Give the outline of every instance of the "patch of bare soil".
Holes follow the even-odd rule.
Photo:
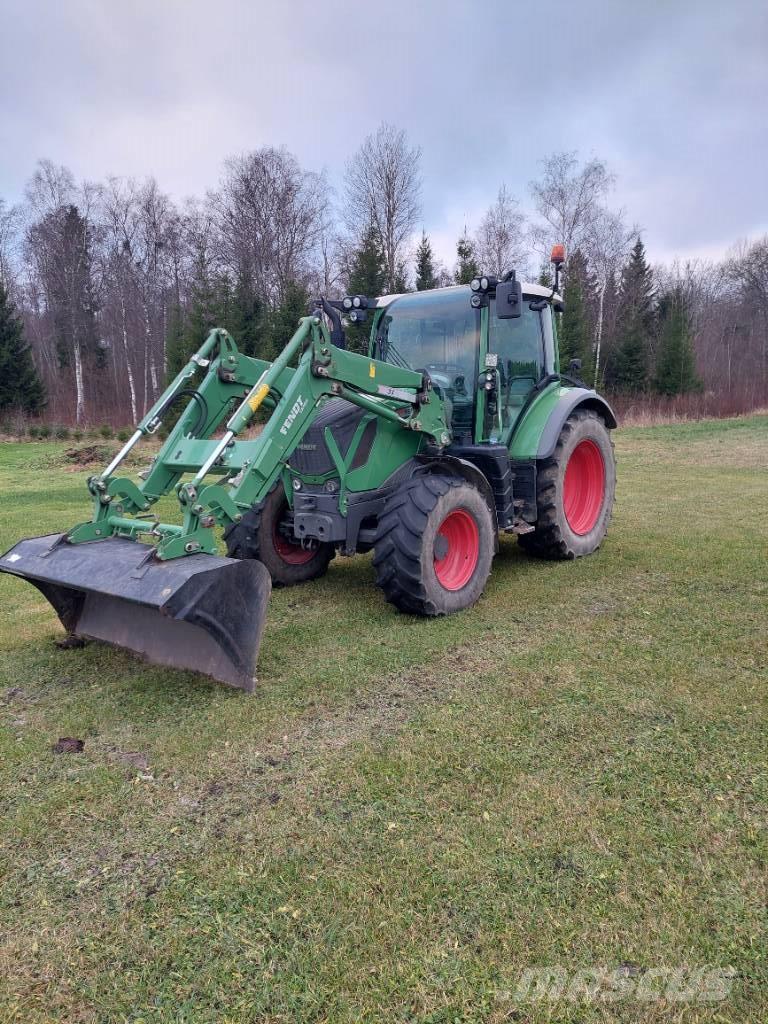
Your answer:
[[[110,446],[103,444],[87,444],[72,447],[64,450],[63,455],[64,459],[76,469],[86,468],[93,465],[107,463],[113,454]]]
[[[82,739],[71,737],[62,737],[52,747],[53,752],[58,754],[71,753],[79,753],[83,751],[85,743]]]

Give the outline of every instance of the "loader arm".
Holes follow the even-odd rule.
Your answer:
[[[137,428],[132,440],[102,474],[91,478],[88,484],[94,503],[93,519],[70,530],[66,540],[73,544],[113,537],[135,538],[145,535],[157,542],[155,552],[161,561],[218,549],[215,529],[239,522],[250,507],[265,498],[313,420],[317,408],[327,397],[340,397],[407,430],[421,432],[439,449],[451,442],[443,405],[423,374],[332,346],[328,330],[318,315],[301,319],[298,329],[273,364],[240,354],[229,334],[217,328]],[[165,411],[202,367],[206,373],[141,483],[113,475],[121,460],[138,440],[157,429]],[[169,525],[146,515],[154,502],[175,488],[183,522]],[[254,439],[240,439],[262,406],[271,413],[260,434]],[[210,436],[225,423],[225,433],[216,441]]]

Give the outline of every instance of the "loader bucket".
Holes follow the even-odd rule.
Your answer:
[[[200,672],[228,685],[252,692],[255,684],[255,669],[271,588],[270,574],[261,562],[198,554],[167,561],[156,560],[153,547],[133,540],[112,538],[74,545],[67,542],[63,533],[22,540],[0,558],[0,570],[29,581],[44,595],[56,611],[65,629],[78,637],[100,640],[139,654],[152,663]]]

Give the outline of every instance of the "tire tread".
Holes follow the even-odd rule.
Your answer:
[[[553,455],[539,465],[536,482],[538,516],[534,532],[518,536],[518,541],[521,547],[529,553],[540,558],[550,560],[570,560],[578,557],[578,553],[571,545],[559,526],[557,514],[557,481],[561,462],[566,444],[578,422],[589,419],[597,420],[604,425],[604,420],[592,409],[577,409],[564,424]],[[608,438],[612,453],[614,446],[609,433]]]
[[[413,614],[432,617],[443,613],[430,598],[423,581],[421,568],[422,538],[427,526],[429,516],[440,498],[452,489],[467,486],[464,480],[435,474],[417,475],[404,483],[387,503],[379,520],[373,560],[377,584],[383,592],[386,600],[402,611]]]

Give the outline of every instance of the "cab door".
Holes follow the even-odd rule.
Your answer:
[[[486,403],[486,438],[506,444],[529,393],[548,372],[547,365],[543,315],[549,315],[549,306],[542,310],[530,309],[531,301],[527,296],[523,302],[522,316],[515,318],[500,319],[496,316],[495,299],[492,299],[488,311],[488,353],[496,358],[496,388],[494,400]]]

